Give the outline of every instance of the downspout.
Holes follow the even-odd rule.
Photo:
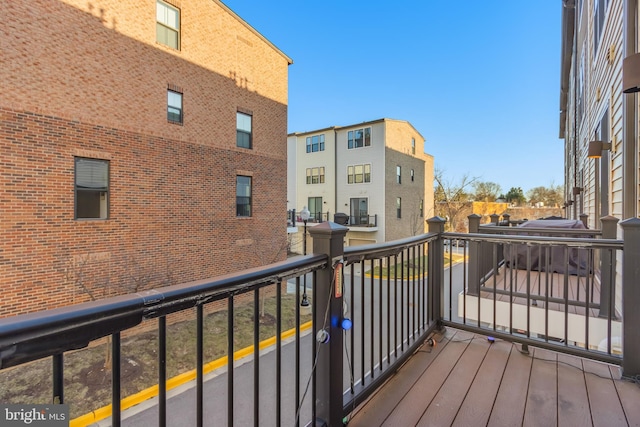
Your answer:
[[[638,151],[636,129],[637,114],[636,107],[636,96],[632,94],[627,95],[623,95],[623,148],[622,146],[623,154],[622,164],[623,176],[623,196],[622,194],[623,208],[622,215],[624,219],[632,218],[638,216]],[[636,20],[638,9],[637,0],[624,0],[623,11],[624,22],[623,31],[623,46],[625,58],[632,56],[636,53],[636,39],[637,27]]]
[[[577,116],[578,108],[577,110],[578,97],[577,88],[578,76],[578,61],[577,57],[578,49],[577,42],[578,44],[577,35],[577,23],[578,15],[575,11],[575,2],[573,6],[574,10],[574,18],[573,49],[572,53],[573,59],[573,106],[574,112],[573,117],[574,121],[573,126],[573,159],[574,163],[573,168],[573,175],[574,188],[578,187],[577,175],[578,163],[578,121]],[[573,199],[573,219],[578,219],[578,205],[577,200],[578,196],[572,188],[571,192]]]
[[[576,25],[575,0],[562,0],[562,36],[561,59],[560,104],[560,130],[559,137],[565,139],[565,147],[564,151],[565,163],[564,185],[565,189],[565,215],[570,218],[571,214],[570,206],[574,205],[574,217],[578,217],[575,212],[576,206],[573,200],[573,192],[572,187],[576,187],[577,175],[577,84],[577,69]],[[574,109],[573,134],[569,133],[571,126],[568,116],[568,102],[573,89],[573,105]],[[573,159],[573,179],[572,179],[569,165]],[[572,68],[574,76],[573,85],[570,84]]]

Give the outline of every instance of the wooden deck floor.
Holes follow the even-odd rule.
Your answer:
[[[424,344],[397,373],[366,402],[353,412],[348,423],[348,427],[373,426],[533,426],[640,426],[640,385],[621,379],[619,367],[531,347],[528,355],[520,352],[520,345],[498,340],[491,344],[484,336],[448,328],[444,335],[436,337],[437,344],[434,348]]]
[[[503,266],[498,269],[499,274],[489,277],[484,284],[482,294],[483,298],[493,298],[492,291],[494,287],[499,290],[517,292],[527,294],[527,286],[529,290],[529,294],[533,297],[542,297],[535,300],[538,307],[545,307],[545,296],[563,299],[566,297],[569,301],[585,303],[588,298],[591,303],[600,301],[600,282],[593,274],[571,275],[552,273],[509,268]],[[567,308],[570,313],[583,315],[585,311],[584,307],[569,304]],[[549,302],[549,310],[564,311],[565,307],[560,303]],[[513,297],[513,303],[526,305],[526,298]],[[497,294],[496,298],[500,301],[508,301],[510,296]],[[593,308],[590,311],[590,316],[598,317],[598,310]]]

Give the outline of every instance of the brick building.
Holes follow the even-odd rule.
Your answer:
[[[218,0],[90,0],[17,0],[0,3],[0,13],[9,19],[0,24],[0,218],[0,278],[2,285],[0,317],[160,286],[196,280],[282,259],[287,252],[272,249],[286,246],[286,229],[272,226],[286,222],[286,162],[288,66],[290,59]]]

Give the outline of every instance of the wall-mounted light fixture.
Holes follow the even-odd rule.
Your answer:
[[[611,142],[597,141],[590,141],[588,148],[588,158],[602,158],[602,151],[607,150],[611,150],[612,146]]]
[[[638,92],[640,91],[640,53],[635,53],[623,59],[623,92],[628,94]]]
[[[583,190],[583,188],[581,187],[579,187],[575,186],[577,187],[573,187],[572,193],[575,197],[575,195],[579,195]]]

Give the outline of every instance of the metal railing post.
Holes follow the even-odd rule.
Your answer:
[[[428,285],[432,298],[430,302],[430,306],[431,320],[436,321],[441,321],[444,310],[444,292],[443,288],[444,282],[444,247],[442,237],[434,241],[430,244],[429,251]],[[429,233],[443,233],[446,221],[444,218],[436,216],[427,220]]]
[[[637,338],[637,329],[640,324],[640,289],[640,248],[640,218],[630,218],[619,223],[623,231],[623,241],[622,296],[622,328],[623,333],[622,340],[622,371],[624,377],[634,377],[640,374],[640,342]]]
[[[583,213],[579,215],[580,221],[584,224],[585,228],[588,228],[588,215],[584,213]]]
[[[613,319],[615,319],[615,309],[613,309],[612,304],[615,300],[615,287],[613,283],[615,272],[616,255],[614,251],[602,249],[600,259],[600,273],[601,281],[600,304],[599,317],[607,319],[611,313]],[[604,216],[601,220],[602,239],[617,239],[617,226],[619,219],[612,216]]]
[[[336,274],[336,267],[341,263],[344,250],[344,237],[348,231],[347,227],[328,221],[310,229],[313,245],[313,254],[326,254],[328,258],[328,263],[324,268],[317,271],[313,289],[314,313],[314,329],[319,346],[317,354],[315,380],[315,426],[339,427],[343,425],[343,341],[341,324],[343,315],[343,304],[341,271]],[[336,281],[334,276],[339,276]]]
[[[480,267],[479,263],[480,259],[479,253],[480,249],[480,243],[471,241],[469,243],[468,272],[468,284],[467,293],[468,295],[479,296],[480,278]],[[469,233],[478,233],[480,224],[481,216],[477,214],[468,215],[469,227]]]

